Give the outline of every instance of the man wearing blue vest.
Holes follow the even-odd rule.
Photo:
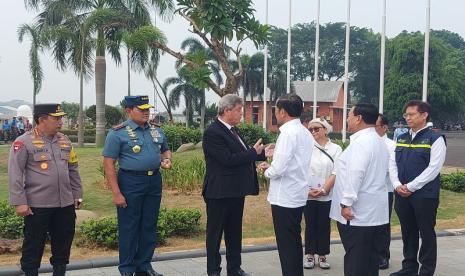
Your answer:
[[[440,172],[445,160],[446,150],[446,145],[442,136],[432,131],[426,124],[430,116],[430,105],[425,102],[415,100],[407,103],[404,108],[404,117],[410,129],[409,132],[403,134],[398,137],[395,152],[390,161],[390,177],[396,192],[395,209],[400,221],[402,234],[404,259],[401,270],[390,275],[392,276],[432,276],[435,272],[437,256],[437,246],[435,229],[437,208],[439,204],[440,180]],[[422,242],[418,253],[420,235]],[[418,261],[422,264],[420,268]]]
[[[151,267],[151,261],[156,244],[156,230],[162,192],[162,181],[159,168],[169,169],[171,165],[171,153],[168,146],[165,134],[158,126],[149,124],[149,109],[154,107],[148,103],[148,96],[126,96],[123,102],[128,118],[125,122],[112,128],[107,136],[102,154],[104,158],[103,162],[106,176],[113,193],[113,202],[117,207],[119,242],[119,270],[122,276],[140,276],[162,276]],[[118,161],[120,171],[116,172],[115,164]]]

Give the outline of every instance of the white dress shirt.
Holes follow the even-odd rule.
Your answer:
[[[285,123],[279,128],[280,132],[276,144],[271,165],[264,173],[265,177],[270,178],[270,184],[268,196],[268,200],[270,204],[288,208],[296,208],[305,206],[308,196],[308,181],[310,177],[309,169],[314,145],[314,140],[305,127],[301,123],[299,119],[294,119]]]
[[[385,181],[386,179],[386,168],[388,167],[389,153],[382,138],[378,135],[373,127],[370,127],[359,131],[351,135],[349,145],[341,155],[337,162],[336,167],[337,176],[335,185],[333,189],[333,197],[330,214],[331,218],[345,225],[347,221],[342,217],[340,204],[351,206],[354,217],[349,224],[356,226],[375,226],[389,223],[388,214],[388,194]]]
[[[327,142],[325,146],[320,146],[315,140],[310,166],[310,170],[311,180],[309,186],[314,188],[321,189],[328,178],[332,175],[336,175],[335,167],[335,163],[333,163],[326,154],[325,154],[320,150],[323,150],[332,157],[334,162],[336,162],[338,158],[342,151],[340,146],[330,141]],[[308,200],[327,201],[331,200],[332,194],[332,188],[326,196],[322,196],[318,198],[309,197]]]
[[[387,147],[389,154],[390,159],[394,158],[395,161],[395,153],[396,143],[392,140],[387,137],[387,135],[384,135],[383,138]],[[389,166],[387,169],[386,179],[386,183],[388,192],[393,192],[394,190],[394,188],[392,184],[391,179],[389,175]]]
[[[231,129],[234,127],[229,124],[225,122],[218,117],[218,120],[222,123],[227,127],[229,131],[231,131],[233,135],[235,135]],[[240,139],[238,139],[245,149],[249,149],[248,148],[239,136],[238,138]]]
[[[430,154],[430,161],[428,166],[422,173],[409,183],[403,183],[399,182],[397,166],[395,158],[395,154],[390,156],[389,173],[394,189],[403,184],[406,184],[409,191],[414,192],[420,189],[425,185],[435,179],[440,172],[445,161],[446,153],[446,146],[443,137],[440,137],[432,144]],[[417,133],[428,127],[426,126],[416,132],[410,130],[410,134],[413,140]]]

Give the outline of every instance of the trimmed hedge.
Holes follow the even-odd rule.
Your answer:
[[[177,236],[188,236],[196,234],[200,231],[200,224],[201,212],[196,209],[170,209],[162,208],[159,213],[157,231],[157,240],[158,244],[165,244],[168,237]],[[79,233],[81,234],[82,244],[86,244],[109,248],[118,248],[118,233],[117,218],[111,217],[98,219],[85,221],[79,227]]]
[[[262,138],[264,144],[272,143],[276,142],[277,138],[277,134],[272,133],[268,132],[265,132],[261,125],[240,123],[237,127],[238,128],[240,133],[243,137],[248,145],[252,145],[253,146],[258,140],[258,139]]]
[[[449,190],[454,192],[463,193],[465,192],[465,173],[461,172],[456,172],[458,173],[442,174],[441,177],[441,187],[446,190]]]
[[[187,128],[187,127],[180,125],[174,125],[166,124],[161,127],[167,138],[168,144],[171,151],[176,151],[182,144],[189,143],[199,143],[202,139],[202,134],[200,129]]]

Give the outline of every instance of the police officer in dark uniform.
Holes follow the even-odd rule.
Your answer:
[[[168,147],[166,137],[163,132],[158,126],[149,124],[149,109],[153,107],[149,102],[148,96],[126,96],[123,102],[128,120],[112,129],[107,135],[103,151],[105,173],[113,193],[113,201],[117,207],[119,242],[119,270],[122,276],[142,275],[157,276],[161,275],[152,269],[151,262],[156,244],[156,229],[162,192],[162,179],[159,171],[160,167],[167,169],[171,168],[171,153]],[[114,165],[118,160],[119,168],[117,173]]]
[[[427,125],[430,112],[430,105],[425,102],[415,100],[407,103],[404,109],[404,116],[410,129],[407,133],[402,134],[398,137],[395,152],[390,161],[390,177],[396,192],[395,199],[395,209],[401,225],[404,258],[401,270],[390,275],[393,276],[432,276],[435,272],[437,257],[437,246],[435,229],[437,209],[439,204],[440,182],[440,172],[445,160],[446,150],[446,145],[442,136],[432,131]],[[419,239],[421,235],[421,247],[419,252]],[[422,264],[420,269],[418,261]]]
[[[80,208],[82,203],[82,187],[78,167],[78,159],[69,139],[59,131],[63,123],[62,118],[65,114],[59,104],[39,104],[34,106],[34,120],[36,124],[36,128],[23,134],[15,140],[10,151],[8,167],[10,200],[11,204],[15,206],[17,215],[24,217],[24,236],[21,261],[21,268],[27,276],[37,276],[48,232],[50,235],[52,256],[49,260],[53,267],[53,276],[64,276],[69,259],[71,246],[75,231],[75,209]]]

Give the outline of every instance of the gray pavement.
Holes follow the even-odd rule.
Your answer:
[[[437,276],[461,276],[465,275],[465,236],[456,236],[442,237],[438,238],[438,263],[436,273]],[[242,253],[243,263],[243,269],[255,276],[276,276],[281,275],[279,259],[277,251],[262,251],[264,252],[246,253]],[[197,258],[183,259],[155,262],[153,263],[153,267],[159,272],[167,276],[189,276],[206,275],[206,258]],[[331,254],[328,259],[332,266],[330,270],[324,270],[317,268],[310,270],[305,270],[305,275],[314,275],[318,276],[327,275],[343,275],[343,259],[344,251],[341,244],[331,244]],[[391,265],[388,270],[380,271],[380,276],[386,276],[393,272],[397,271],[400,267],[402,255],[402,241],[396,240],[391,243]],[[84,270],[71,271],[66,274],[70,276],[115,276],[119,275],[118,271],[116,267],[109,267]],[[51,273],[41,275],[51,276]],[[223,255],[223,264],[226,261]],[[224,271],[221,275],[227,275]]]

